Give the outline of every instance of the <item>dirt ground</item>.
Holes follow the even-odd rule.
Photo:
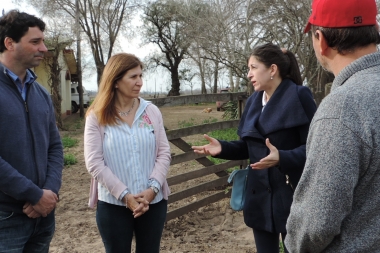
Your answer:
[[[69,131],[62,131],[61,135],[77,139],[79,143],[75,147],[66,149],[65,152],[74,154],[78,161],[77,165],[65,166],[63,173],[63,181],[60,193],[60,201],[56,210],[56,232],[50,247],[50,253],[96,253],[105,252],[95,221],[95,211],[87,207],[90,177],[86,169],[83,156],[83,129],[84,121],[79,119],[79,113],[69,116],[63,121]],[[244,225],[242,213],[233,211],[229,206],[229,199],[224,199],[218,202],[213,203],[165,223],[161,244],[161,252],[165,253],[204,252],[218,252],[251,253],[256,252],[253,237],[252,230]],[[175,129],[185,122],[192,122],[196,124],[215,119],[221,121],[223,112],[217,112],[214,104],[207,105],[166,107],[160,108],[163,114],[165,125],[168,129]],[[169,176],[183,173],[201,167],[193,161],[187,163],[171,166]],[[169,210],[184,203],[196,200],[199,196],[192,197],[169,205]],[[179,185],[171,188],[173,193],[187,186]],[[201,136],[190,136],[185,141],[192,141],[202,138]],[[203,108],[212,107],[212,113],[202,113]],[[182,152],[172,146],[172,153]]]

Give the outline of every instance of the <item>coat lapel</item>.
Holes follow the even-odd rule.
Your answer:
[[[279,86],[274,93],[272,97],[266,105],[264,110],[261,114],[259,120],[259,124],[260,132],[264,135],[283,129],[287,129],[307,124],[310,122],[304,110],[299,110],[303,107],[299,98],[297,89],[297,85],[292,82],[288,79],[285,79]]]
[[[265,108],[262,112],[262,101],[263,91],[256,92],[251,96],[247,102],[247,105],[238,128],[238,133],[241,138],[248,137],[258,138],[264,140],[266,135],[279,130],[286,129],[303,125],[308,124],[309,120],[304,110],[298,110],[303,107],[298,96],[297,85],[288,79],[284,79],[278,87],[265,107]]]

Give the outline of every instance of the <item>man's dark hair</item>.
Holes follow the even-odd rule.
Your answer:
[[[316,36],[316,31],[319,30],[323,34],[326,39],[328,46],[338,51],[339,54],[344,55],[350,52],[352,52],[356,49],[361,48],[367,46],[371,44],[380,44],[380,37],[378,29],[376,25],[368,26],[355,27],[339,28],[328,28],[311,25],[312,36]]]
[[[4,41],[7,36],[17,43],[19,42],[22,37],[26,34],[30,27],[37,27],[43,32],[45,29],[45,23],[40,19],[34,16],[24,12],[20,12],[17,10],[12,10],[0,17],[0,54],[6,50]]]

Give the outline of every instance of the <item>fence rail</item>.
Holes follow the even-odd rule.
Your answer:
[[[246,97],[247,93],[245,92],[238,92],[234,93],[221,93],[205,94],[195,95],[177,96],[173,97],[155,98],[151,98],[147,99],[157,106],[159,107],[170,106],[175,106],[191,104],[204,103],[208,103],[218,101],[233,101],[244,100]]]
[[[174,155],[172,157],[171,165],[178,164],[194,160],[205,167],[199,169],[178,175],[172,176],[167,179],[169,186],[182,184],[188,181],[214,174],[219,177],[208,181],[182,190],[171,194],[169,197],[168,203],[170,204],[207,191],[215,191],[211,195],[204,197],[193,202],[175,209],[168,211],[166,221],[170,220],[207,205],[218,201],[224,198],[230,197],[230,192],[225,190],[228,185],[227,182],[228,174],[225,170],[238,166],[242,167],[246,166],[247,161],[243,160],[231,161],[216,165],[205,156],[194,153],[189,144],[181,138],[193,135],[200,135],[211,131],[231,128],[239,126],[239,119],[199,125],[184,128],[165,131],[170,142],[185,153]],[[213,101],[238,101],[239,113],[240,118],[244,102],[247,97],[245,92],[233,93],[209,94],[148,99],[158,107],[167,106],[174,106],[201,103],[209,103]]]

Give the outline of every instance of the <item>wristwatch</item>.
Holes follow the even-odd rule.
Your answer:
[[[152,186],[150,186],[150,190],[151,188],[156,195],[157,195],[159,191],[160,190],[156,187]]]

